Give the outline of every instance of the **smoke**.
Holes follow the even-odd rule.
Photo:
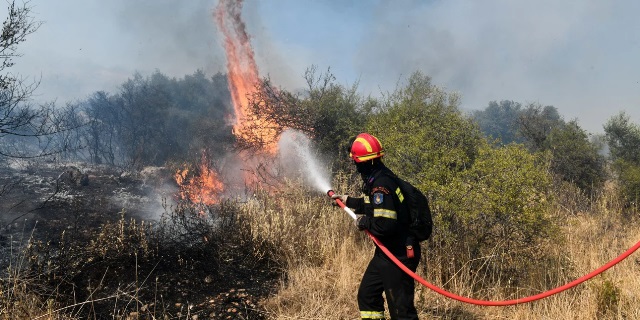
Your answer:
[[[606,1],[512,1],[498,0],[476,1],[459,0],[437,1],[264,1],[246,0],[242,10],[261,74],[270,77],[274,83],[293,91],[305,87],[304,69],[317,64],[319,71],[330,67],[339,82],[347,85],[359,81],[361,92],[365,95],[391,91],[414,71],[419,70],[433,78],[433,84],[461,93],[463,108],[478,109],[486,107],[491,100],[512,100],[523,103],[536,102],[557,107],[565,119],[577,118],[586,130],[601,131],[603,122],[621,110],[627,111],[637,123],[640,119],[640,66],[637,58],[640,54],[640,24],[636,16],[640,9],[640,2],[632,0]],[[166,74],[179,77],[202,68],[209,74],[225,71],[226,58],[211,14],[218,2],[214,0],[103,1],[91,0],[77,2],[32,0],[35,18],[45,23],[19,47],[22,55],[11,70],[28,77],[42,78],[36,99],[65,101],[83,98],[95,91],[113,91],[137,70],[146,75],[157,69]]]
[[[177,2],[173,0],[155,0],[151,6],[149,2],[141,1],[115,1],[105,5],[111,9],[121,32],[123,44],[127,46],[130,53],[129,62],[137,68],[148,70],[158,69],[171,75],[181,76],[190,73],[199,68],[211,74],[221,71],[224,64],[224,57],[219,40],[215,35],[215,25],[211,18],[213,3],[209,0],[197,0]]]
[[[278,144],[279,152],[279,159],[280,163],[290,175],[301,175],[307,183],[315,188],[320,192],[325,193],[331,189],[327,167],[318,160],[318,154],[313,149],[310,139],[302,133],[296,130],[288,129],[282,133],[281,137]]]
[[[538,103],[555,106],[566,119],[578,119],[581,126],[592,132],[602,131],[602,123],[619,111],[626,109],[640,116],[638,109],[640,98],[637,74],[640,70],[635,58],[640,54],[640,26],[634,14],[640,7],[636,1],[585,1],[575,2],[553,1],[452,1],[407,2],[383,2],[373,13],[375,22],[358,50],[356,65],[366,80],[365,89],[392,88],[400,77],[404,79],[418,69],[434,79],[434,84],[461,93],[463,109],[484,109],[491,100],[513,100],[523,103]]]
[[[522,103],[536,103],[555,106],[567,120],[578,119],[581,126],[592,132],[601,132],[603,122],[623,109],[636,121],[640,121],[640,83],[638,76],[640,69],[637,59],[640,54],[640,24],[636,16],[640,9],[640,2],[631,0],[611,1],[586,0],[577,2],[557,1],[514,1],[494,0],[482,1],[448,0],[443,1],[311,2],[246,3],[260,19],[247,19],[248,31],[255,36],[256,59],[263,74],[270,74],[276,83],[284,83],[280,65],[273,55],[284,55],[295,76],[311,64],[318,65],[320,70],[330,67],[339,82],[348,84],[358,81],[361,94],[378,96],[403,85],[412,72],[421,71],[432,78],[434,84],[461,95],[462,108],[466,110],[484,109],[491,100],[512,100]],[[263,44],[263,39],[274,40]]]

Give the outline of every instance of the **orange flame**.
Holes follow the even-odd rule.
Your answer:
[[[200,169],[199,175],[189,177],[189,169],[177,170],[174,176],[175,179],[180,188],[179,197],[184,200],[187,199],[196,204],[211,205],[218,203],[220,199],[219,196],[224,190],[224,185],[219,179],[217,173],[208,167],[206,156],[203,155],[199,169]]]
[[[214,17],[218,26],[224,37],[224,47],[227,57],[228,83],[234,109],[233,133],[242,143],[259,148],[251,153],[243,151],[237,155],[244,166],[243,175],[245,184],[252,186],[270,178],[262,174],[268,159],[277,153],[278,136],[282,129],[278,124],[257,114],[251,107],[249,97],[257,93],[257,86],[260,80],[249,36],[246,31],[245,25],[241,18],[242,0],[220,0],[214,13]],[[187,199],[196,204],[212,205],[219,202],[219,197],[224,190],[224,186],[215,171],[209,169],[204,155],[198,175],[189,177],[189,169],[178,170],[173,176],[180,187],[180,199]]]
[[[277,151],[278,126],[275,122],[262,118],[253,112],[249,106],[248,96],[256,92],[256,85],[259,81],[258,69],[254,57],[254,53],[250,43],[250,39],[246,31],[244,22],[241,20],[242,0],[221,0],[216,9],[214,15],[218,26],[225,38],[224,44],[227,60],[229,87],[235,114],[235,122],[233,126],[233,132],[236,137],[249,142],[259,142],[265,152],[274,155]]]

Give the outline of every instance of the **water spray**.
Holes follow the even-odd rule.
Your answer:
[[[327,178],[328,173],[324,165],[316,159],[316,153],[312,147],[311,139],[301,132],[291,129],[289,129],[283,132],[278,143],[278,147],[281,159],[281,163],[290,169],[294,168],[305,173],[304,177],[306,182],[313,186],[319,191],[324,193],[331,188]]]

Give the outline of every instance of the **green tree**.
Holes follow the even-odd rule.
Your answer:
[[[417,71],[408,80],[408,84],[391,95],[382,103],[379,111],[372,115],[366,127],[369,132],[382,138],[386,153],[386,162],[397,171],[399,175],[413,178],[415,182],[421,182],[420,186],[426,190],[434,190],[437,185],[448,185],[458,172],[471,166],[477,153],[477,146],[481,138],[480,132],[471,120],[464,118],[458,108],[459,98],[456,94],[449,94],[431,83],[431,79]]]
[[[546,141],[553,129],[564,125],[564,121],[554,106],[542,106],[538,104],[531,104],[522,110],[518,119],[518,132],[523,137],[528,148],[532,151],[539,151],[544,150],[547,146]]]
[[[611,156],[615,160],[621,159],[631,163],[640,165],[640,126],[634,123],[632,123],[630,118],[626,113],[622,112],[608,120],[604,127],[606,138]]]
[[[520,263],[524,251],[525,258],[540,257],[542,253],[532,249],[553,234],[553,221],[548,214],[551,179],[548,173],[549,162],[544,153],[531,154],[523,145],[511,144],[501,147],[493,147],[483,137],[473,120],[464,116],[458,109],[458,95],[449,94],[431,83],[430,78],[420,73],[414,73],[408,80],[407,85],[388,97],[379,110],[369,118],[366,129],[381,139],[386,151],[384,162],[399,175],[427,193],[430,199],[434,218],[435,232],[430,247],[428,260],[447,255],[458,270],[466,263],[472,263],[474,270],[492,275],[484,279],[491,281],[500,281],[507,277],[517,279],[531,266],[527,263]],[[510,264],[502,266],[500,258],[486,262],[485,256],[509,257]]]
[[[587,132],[581,128],[575,120],[566,123],[555,107],[532,104],[521,110],[518,120],[518,132],[524,138],[524,143],[531,152],[549,152],[552,156],[550,170],[563,181],[575,184],[584,192],[589,193],[602,186],[606,178],[604,167],[604,159],[599,153],[600,149],[590,141]]]
[[[320,153],[334,160],[333,165],[334,169],[345,168],[350,165],[347,160],[348,149],[350,145],[350,139],[363,130],[368,116],[378,105],[378,101],[371,98],[363,98],[357,94],[357,83],[350,87],[346,87],[337,83],[334,75],[329,70],[319,74],[314,66],[305,71],[305,79],[308,85],[304,90],[294,94],[283,89],[274,87],[269,79],[264,79],[259,85],[250,102],[253,112],[262,118],[277,124],[280,131],[289,128],[299,130],[310,136]]]
[[[531,154],[522,145],[512,144],[498,148],[492,148],[486,143],[482,143],[473,166],[464,172],[447,187],[446,204],[442,206],[443,214],[440,231],[452,239],[456,239],[452,245],[454,251],[468,253],[467,258],[472,265],[471,269],[486,275],[483,281],[508,281],[517,283],[524,280],[523,274],[536,268],[531,261],[543,261],[545,256],[541,244],[557,235],[556,223],[548,212],[552,202],[551,193],[552,178],[548,173],[549,160],[541,153]],[[477,283],[481,287],[488,283]]]
[[[608,120],[604,127],[606,137],[614,169],[617,174],[622,190],[622,194],[626,199],[628,203],[637,205],[640,194],[640,126],[631,122],[630,118],[626,113],[622,112]]]
[[[518,135],[518,120],[521,113],[521,104],[510,100],[503,100],[498,103],[492,100],[484,110],[477,110],[472,113],[473,118],[478,124],[480,129],[485,135],[494,139],[498,139],[503,144],[508,144],[514,142],[519,143],[523,141],[522,137]]]
[[[576,121],[571,121],[565,125],[553,128],[545,142],[545,149],[550,151],[552,155],[551,166],[551,170],[559,176],[562,180],[573,183],[585,192],[589,193],[602,186],[606,177],[604,163],[604,157],[599,154],[600,149],[595,144],[590,141],[587,133],[578,125]]]

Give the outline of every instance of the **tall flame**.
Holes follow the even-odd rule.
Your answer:
[[[227,58],[228,80],[234,111],[233,133],[242,144],[253,147],[251,151],[243,150],[238,156],[244,167],[242,169],[245,185],[252,186],[260,185],[273,186],[273,183],[263,183],[270,178],[266,169],[270,160],[277,152],[278,135],[283,131],[278,124],[255,113],[249,98],[257,93],[259,82],[258,68],[254,58],[254,53],[244,23],[241,19],[242,0],[221,0],[214,12],[214,18],[224,38],[224,47]],[[190,178],[188,169],[178,170],[174,176],[180,188],[180,197],[191,201],[197,204],[211,205],[219,202],[219,197],[224,188],[215,171],[208,168],[204,157],[198,175]]]
[[[272,121],[262,118],[251,110],[248,97],[256,92],[256,86],[260,80],[253,50],[244,23],[241,19],[242,0],[220,0],[214,14],[218,26],[224,36],[224,46],[227,58],[228,78],[235,115],[235,122],[233,126],[233,132],[235,136],[244,141],[263,146],[261,150],[273,155],[277,152],[278,125]]]

